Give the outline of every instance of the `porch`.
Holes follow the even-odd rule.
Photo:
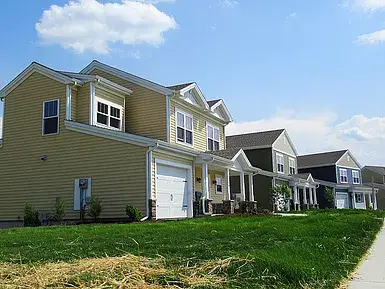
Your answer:
[[[288,183],[292,191],[292,194],[290,202],[290,209],[297,211],[319,208],[317,197],[317,189],[319,185],[313,178],[311,174],[296,174],[291,176],[292,180]]]

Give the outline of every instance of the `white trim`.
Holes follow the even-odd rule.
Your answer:
[[[285,164],[284,155],[279,153],[276,153],[275,156],[276,163],[276,167],[277,173],[281,174],[285,174]],[[278,158],[282,158],[282,162],[283,161],[281,165],[283,166],[283,171],[279,171],[279,166],[277,166],[281,163],[278,163]]]
[[[95,97],[95,106],[94,115],[95,125],[100,127],[121,131],[123,130],[123,107],[120,105],[110,101],[104,99],[100,97]],[[107,120],[108,124],[106,125],[97,122],[98,106],[98,102],[102,103],[108,106],[108,114],[100,113],[107,116]],[[114,127],[110,125],[111,111],[111,107],[115,108],[120,110],[120,127],[118,128]],[[114,117],[112,118],[116,119],[118,118]]]
[[[162,165],[179,168],[188,170],[187,171],[187,173],[186,177],[188,189],[188,198],[187,205],[188,203],[187,214],[187,218],[192,218],[193,216],[193,169],[192,165],[189,165],[173,161],[160,159],[159,158],[155,158],[155,166],[160,165],[158,164]],[[157,179],[157,169],[155,172],[155,183]],[[154,192],[157,194],[157,190]],[[158,219],[158,216],[156,216],[156,219]],[[157,199],[157,195],[156,196]]]
[[[65,126],[68,130],[87,134],[105,138],[122,142],[145,147],[151,146],[155,146],[157,142],[155,140],[148,138],[127,133],[119,131],[112,130],[89,125],[72,121],[64,121]]]
[[[175,140],[177,144],[182,144],[186,146],[194,148],[194,134],[195,136],[194,129],[194,119],[193,115],[190,114],[183,111],[179,109],[175,108]],[[184,141],[180,141],[178,138],[178,113],[183,114],[184,118],[184,125],[183,129],[185,130],[184,137]],[[192,130],[187,129],[186,126],[186,116],[192,119]],[[190,144],[186,142],[186,135],[187,137],[186,131],[188,131],[192,132],[192,143]]]
[[[352,183],[355,184],[361,184],[360,179],[360,171],[358,170],[352,170]],[[358,178],[358,182],[353,181],[355,180],[354,173],[357,173]]]
[[[134,92],[130,89],[113,82],[109,80],[99,76],[95,76],[96,81],[96,85],[100,88],[116,95],[120,97],[125,97],[126,95],[130,95]]]
[[[286,130],[285,128],[282,133],[280,135],[274,142],[272,145],[273,149],[274,148],[276,143],[280,137],[281,137],[284,133],[286,137],[289,142],[289,143],[295,154],[294,158],[295,157],[299,155],[298,154],[297,150],[295,146]],[[285,154],[287,154],[286,152]]]
[[[296,174],[296,165],[295,158],[291,157],[290,156],[288,160],[289,166],[289,174],[292,174],[291,172],[291,168],[294,168],[294,172],[293,174]],[[291,166],[291,162],[293,162],[294,166]]]
[[[211,151],[216,151],[214,148],[214,142],[218,141],[218,150],[222,149],[220,148],[221,132],[219,128],[219,127],[213,125],[209,122],[206,121],[206,150],[209,151],[209,127],[211,127],[213,130],[213,138],[210,138],[213,142],[213,150]],[[215,140],[215,130],[219,131],[218,132],[218,140]],[[224,138],[226,137],[224,136],[223,136]]]
[[[273,150],[277,152],[288,156],[295,159],[296,157],[296,156],[291,154],[275,148],[273,146],[272,148]]]
[[[166,95],[166,121],[167,138],[167,142],[171,142],[171,107],[170,102],[171,102],[170,98],[172,98],[168,95]]]
[[[68,120],[72,120],[72,90],[71,86],[67,84],[66,87],[66,119]]]
[[[35,72],[62,83],[65,84],[72,84],[76,83],[78,84],[82,84],[82,81],[66,76],[54,70],[35,62],[33,62],[18,75],[0,91],[0,97],[4,97],[10,93],[16,88],[25,80],[31,75]]]
[[[234,121],[233,120],[233,119],[230,112],[222,99],[221,99],[210,108],[213,113],[214,113],[214,110],[220,106],[221,106],[226,115],[227,119],[226,120],[230,122]]]
[[[194,89],[197,93],[204,108],[208,110],[209,108],[209,106],[202,92],[196,83],[193,83],[188,86],[180,90],[179,91],[180,94],[183,95],[187,92]]]
[[[223,183],[224,179],[222,175],[215,174],[215,182],[216,180],[215,189],[215,193],[221,195],[223,195],[223,191],[224,185]],[[219,192],[217,189],[217,184],[218,186],[217,180],[220,179],[221,179],[222,192]]]
[[[95,125],[95,121],[96,121],[94,117],[95,117],[95,107],[96,109],[95,100],[95,85],[92,81],[90,84],[90,117],[89,124],[91,125]]]
[[[56,135],[60,133],[60,99],[49,99],[51,100],[47,100],[43,101],[42,122],[42,136]],[[56,117],[58,118],[57,131],[58,132],[54,133],[46,134],[44,130],[44,120],[48,118],[56,118]],[[45,104],[45,103],[50,102],[54,102],[52,101],[57,101],[57,116],[47,117],[44,116]]]
[[[347,184],[349,182],[347,170],[346,168],[339,168],[339,183]],[[346,182],[341,180],[343,179],[341,178],[342,174],[342,173],[340,172],[345,172],[346,174]]]
[[[362,167],[355,157],[353,155],[349,150],[345,150],[347,151],[337,160],[335,164],[339,166],[339,164],[338,163],[344,158],[346,154],[349,154],[351,158],[356,164],[358,167],[358,169],[361,169]],[[345,165],[344,167],[346,167]],[[357,169],[356,167],[355,169]]]
[[[116,68],[103,63],[99,62],[95,60],[88,65],[79,72],[81,73],[88,74],[94,70],[97,69],[104,71],[111,74],[115,76],[126,80],[138,85],[149,89],[157,92],[164,95],[168,95],[173,94],[173,90],[171,90],[163,86],[142,78],[126,72]]]

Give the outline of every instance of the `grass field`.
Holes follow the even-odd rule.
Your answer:
[[[31,274],[30,268],[34,268],[34,274],[41,276],[51,268],[59,267],[58,272],[73,272],[66,278],[63,273],[60,280],[49,280],[52,287],[60,287],[59,284],[69,283],[72,287],[105,284],[107,288],[119,288],[115,283],[125,271],[133,269],[132,264],[128,267],[123,264],[129,259],[136,264],[150,266],[142,270],[148,273],[154,268],[161,270],[144,278],[143,284],[155,287],[144,287],[124,285],[120,288],[334,288],[350,274],[369,247],[382,225],[382,221],[377,213],[361,211],[342,211],[328,210],[311,214],[307,217],[226,217],[195,219],[182,221],[146,223],[142,224],[88,225],[81,226],[26,228],[0,230],[0,285],[35,278],[24,274]],[[89,272],[81,265],[98,263],[112,266],[98,271],[93,265]],[[67,267],[84,268],[78,272]],[[128,254],[140,255],[139,259]],[[60,264],[51,264],[60,260]],[[96,258],[91,260],[83,258]],[[122,258],[110,258],[127,256]]]

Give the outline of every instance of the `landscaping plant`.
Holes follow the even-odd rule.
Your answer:
[[[36,210],[34,208],[31,204],[26,203],[24,209],[24,226],[29,227],[33,227],[40,226],[41,224],[41,222],[39,218],[39,212]]]
[[[284,183],[277,186],[272,187],[271,192],[271,198],[274,206],[277,211],[280,211],[287,210],[289,205],[289,201],[291,196],[291,191],[287,184],[284,184]]]
[[[53,220],[56,222],[61,223],[66,214],[66,202],[63,197],[59,197],[56,201],[54,205],[54,209]]]
[[[139,221],[142,217],[143,219],[143,214],[138,208],[131,204],[126,206],[126,213],[129,218],[130,222],[132,222]]]
[[[325,198],[328,204],[328,208],[334,208],[335,206],[335,197],[333,191],[330,187],[326,187],[324,193]]]
[[[95,222],[101,214],[102,210],[101,200],[97,197],[91,197],[90,202],[88,209],[88,215],[91,217],[93,222]]]

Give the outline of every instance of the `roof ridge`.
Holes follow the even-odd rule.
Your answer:
[[[226,136],[226,138],[229,137],[233,137],[242,136],[249,135],[258,134],[267,133],[274,132],[283,131],[286,129],[275,129],[273,130],[261,131],[248,133],[244,133],[233,135]]]
[[[332,151],[320,152],[308,154],[302,155],[297,156],[300,157],[313,156],[316,155],[326,154],[333,153],[342,152],[346,153],[345,152],[349,150],[347,149],[343,149],[341,150],[336,150]]]

